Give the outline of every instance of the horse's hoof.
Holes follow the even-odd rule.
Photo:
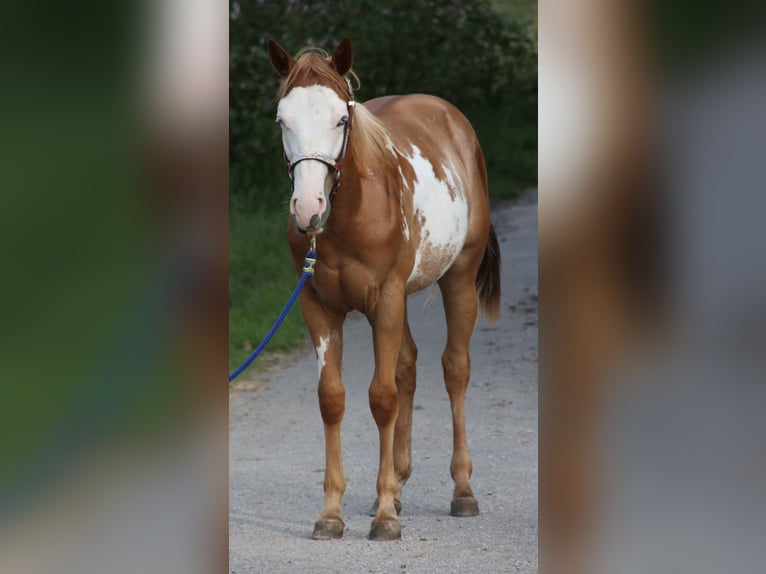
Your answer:
[[[401,539],[401,526],[396,520],[389,520],[391,521],[379,522],[372,521],[371,528],[369,535],[369,539],[375,541],[384,541],[397,540]]]
[[[452,500],[450,515],[457,517],[467,517],[479,515],[478,501],[473,497],[466,497],[464,498],[456,498]]]
[[[312,536],[313,539],[318,540],[323,540],[338,539],[342,538],[344,531],[344,523],[334,520],[318,520],[315,524]]]
[[[368,515],[372,517],[376,516],[378,508],[378,499],[376,498],[375,502],[369,510]],[[396,499],[394,501],[394,505],[397,515],[401,514],[402,506],[400,500]]]

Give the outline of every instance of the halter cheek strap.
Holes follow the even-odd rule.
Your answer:
[[[334,183],[329,196],[330,203],[337,192],[340,185],[341,167],[346,153],[349,134],[352,126],[353,110],[356,102],[352,99],[347,102],[348,120],[344,126],[343,139],[341,149],[337,158],[333,158],[325,154],[318,152],[310,152],[299,154],[291,161],[283,151],[285,162],[290,180],[294,182],[294,170],[298,163],[307,160],[314,160],[319,161],[327,165],[334,172]]]

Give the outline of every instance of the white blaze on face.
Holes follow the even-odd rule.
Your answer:
[[[325,364],[325,355],[327,351],[329,343],[329,337],[320,337],[319,342],[319,346],[316,347],[317,360],[318,370],[318,376],[320,377]]]
[[[339,119],[348,113],[346,104],[332,89],[314,84],[313,86],[293,88],[279,103],[277,117],[281,124],[284,149],[288,159],[292,161],[299,156],[308,153],[319,153],[334,159],[340,155],[343,139],[343,127],[338,125]],[[327,206],[327,194],[333,185],[327,164],[314,160],[305,160],[296,165],[294,171],[294,190],[290,206],[291,214],[295,216],[300,227],[308,228],[313,215],[322,216]]]
[[[407,283],[408,287],[412,290],[422,289],[440,278],[454,262],[464,245],[468,228],[468,207],[464,191],[451,165],[446,164],[442,166],[446,182],[437,178],[432,165],[422,154],[416,146],[412,146],[413,154],[407,158],[416,175],[413,194],[413,208],[415,221],[421,223],[419,238],[420,242],[416,254],[414,266]]]

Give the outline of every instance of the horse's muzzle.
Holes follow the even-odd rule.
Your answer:
[[[329,216],[330,209],[329,204],[322,215],[316,214],[311,216],[308,226],[304,227],[299,224],[297,215],[293,212],[291,215],[294,226],[299,233],[313,235],[321,233],[324,229],[324,227]]]

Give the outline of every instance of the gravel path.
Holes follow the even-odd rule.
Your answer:
[[[452,483],[449,473],[451,450],[451,422],[449,402],[443,382],[440,359],[445,341],[445,322],[438,289],[434,287],[409,298],[410,325],[419,350],[412,446],[413,472],[403,492],[402,540],[394,542],[367,541],[371,518],[366,514],[374,499],[378,457],[377,431],[369,410],[367,392],[373,368],[370,329],[363,315],[349,315],[345,328],[343,378],[346,389],[346,410],[342,430],[347,487],[343,506],[346,531],[342,541],[311,541],[312,526],[321,509],[324,462],[323,432],[316,393],[316,361],[312,348],[292,355],[288,366],[239,382],[230,393],[230,571],[237,574],[311,572],[364,573],[537,572],[537,204],[531,200],[493,205],[493,218],[502,250],[502,314],[495,326],[480,317],[471,343],[472,375],[466,401],[467,434],[474,469],[472,483],[482,514],[474,518],[449,517]]]

